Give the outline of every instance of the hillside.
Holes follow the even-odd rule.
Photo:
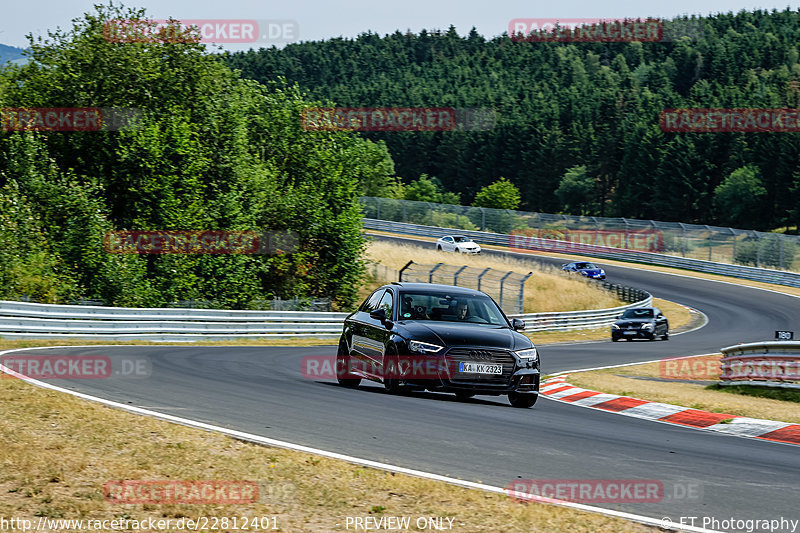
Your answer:
[[[665,42],[601,43],[548,43],[514,42],[506,35],[487,40],[474,31],[462,38],[452,27],[446,32],[396,33],[384,36],[368,33],[353,39],[334,39],[224,55],[226,64],[263,83],[283,77],[298,84],[314,99],[329,100],[341,106],[426,106],[487,107],[496,110],[498,122],[492,131],[448,132],[362,133],[365,137],[386,141],[398,174],[407,182],[424,173],[438,177],[448,190],[461,193],[462,204],[471,202],[477,190],[504,175],[522,189],[521,209],[741,226],[760,228],[797,224],[800,217],[800,179],[796,159],[800,146],[798,133],[665,133],[659,126],[659,113],[666,108],[697,107],[795,108],[798,103],[800,12],[789,10],[721,14],[699,20],[701,34]],[[749,166],[747,179],[734,179],[727,198],[716,197],[715,191],[735,170]],[[578,185],[556,192],[569,169]],[[745,205],[744,213],[733,213],[730,205]]]

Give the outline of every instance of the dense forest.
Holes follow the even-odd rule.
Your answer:
[[[391,162],[385,147],[352,134],[302,131],[297,119],[302,109],[321,103],[303,99],[296,87],[241,79],[197,41],[176,42],[116,43],[103,38],[104,22],[115,19],[147,19],[143,11],[106,6],[75,20],[73,28],[31,42],[30,60],[24,65],[11,65],[0,71],[0,108],[4,108],[4,131],[0,132],[0,299],[28,298],[44,302],[68,302],[78,299],[91,299],[122,306],[162,306],[186,300],[200,300],[217,307],[264,308],[266,299],[325,296],[346,307],[353,302],[363,271],[362,258],[364,243],[361,233],[360,180],[384,171],[383,179],[393,173],[391,166],[370,165],[369,161]],[[297,236],[296,246],[284,253],[246,254],[109,254],[104,247],[106,233],[117,230],[290,232]],[[88,108],[138,109],[138,120],[117,131],[54,131],[12,119],[8,108]]]
[[[361,136],[386,143],[398,175],[407,184],[425,174],[436,179],[463,204],[470,204],[480,189],[504,176],[521,190],[521,209],[725,225],[759,229],[796,225],[800,220],[800,135],[792,133],[666,133],[659,128],[659,113],[666,108],[798,108],[800,11],[722,13],[700,19],[679,19],[671,23],[691,22],[701,30],[663,42],[518,42],[505,35],[486,40],[473,29],[465,38],[453,29],[381,36],[368,32],[354,39],[339,38],[223,55],[228,65],[262,84],[284,78],[291,84],[296,82],[311,99],[335,102],[338,106],[436,106],[492,108],[498,120],[491,131],[365,132]],[[362,181],[364,195],[393,196],[398,192]]]

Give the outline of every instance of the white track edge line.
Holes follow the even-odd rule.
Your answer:
[[[128,405],[60,387],[24,376],[0,364],[0,371],[21,379],[26,382],[45,389],[68,394],[83,399],[121,410],[186,426],[218,433],[259,444],[309,453],[354,464],[446,483],[467,488],[480,490],[492,493],[508,495],[507,489],[459,479],[346,455],[252,434],[134,406]],[[714,530],[685,525],[667,524],[664,520],[572,502],[528,495],[533,501],[623,519],[674,531],[686,531],[694,533],[721,533]],[[22,348],[0,351],[0,356],[19,351],[53,348],[85,348],[94,346],[62,346]]]

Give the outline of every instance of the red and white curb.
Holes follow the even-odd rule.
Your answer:
[[[629,416],[724,433],[736,436],[754,438],[796,445],[800,445],[800,425],[720,413],[715,413],[689,408],[593,391],[574,386],[566,382],[567,373],[543,381],[539,394],[550,399],[579,406],[603,410]]]

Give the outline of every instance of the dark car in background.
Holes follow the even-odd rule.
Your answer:
[[[663,340],[668,340],[669,336],[669,325],[668,320],[657,307],[642,307],[627,309],[616,322],[612,325],[611,334],[612,341],[617,341],[622,338],[629,340],[636,338],[642,338],[653,340],[659,337]]]
[[[383,383],[388,392],[397,393],[416,389],[454,393],[463,401],[475,395],[507,395],[513,407],[530,407],[537,401],[540,381],[540,360],[536,348],[529,338],[518,332],[524,329],[524,322],[518,319],[509,320],[494,300],[483,292],[466,288],[440,284],[393,282],[374,291],[357,310],[346,318],[338,349],[336,369],[340,385],[356,388],[363,379]]]
[[[606,276],[605,271],[600,267],[591,262],[580,261],[576,262],[573,262],[562,265],[562,270],[569,272],[576,272],[588,278],[605,280]]]

